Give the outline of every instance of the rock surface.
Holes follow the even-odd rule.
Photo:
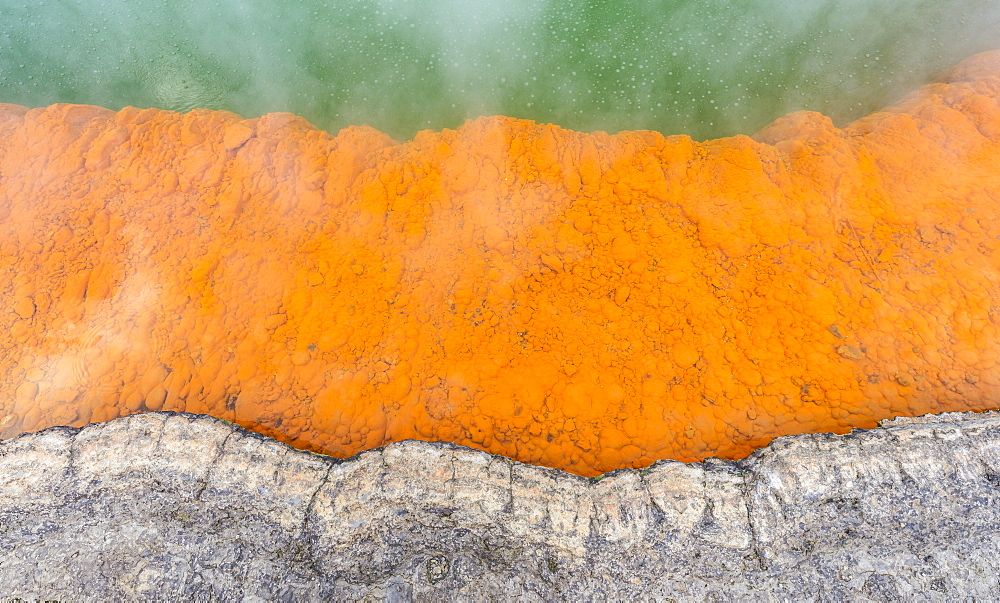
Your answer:
[[[963,595],[996,600],[1000,589],[1000,413],[948,414],[887,422],[877,429],[844,435],[814,434],[781,438],[743,460],[686,464],[667,460],[645,470],[623,470],[592,480],[448,444],[406,441],[341,461],[305,452],[208,416],[151,412],[78,428],[54,428],[0,442],[0,592],[9,597],[93,600],[337,600],[438,598],[480,600],[490,596],[528,600],[605,600],[637,597],[758,600],[799,598],[952,600]]]

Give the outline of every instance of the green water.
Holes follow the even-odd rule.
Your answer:
[[[184,110],[200,107],[231,110],[249,117],[272,111],[291,111],[332,132],[350,124],[367,123],[403,140],[422,128],[455,127],[468,117],[500,113],[585,130],[651,129],[706,138],[754,131],[781,114],[798,109],[822,110],[840,124],[889,103],[971,53],[1000,47],[1000,2],[983,0],[711,1],[582,1],[354,0],[279,2],[275,0],[139,0],[12,2],[0,0],[0,101],[39,107],[56,102],[92,103],[116,109],[128,105]]]

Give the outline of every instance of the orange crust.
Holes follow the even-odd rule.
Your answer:
[[[209,413],[302,447],[340,457],[400,439],[446,440],[585,475],[671,459],[738,458],[784,434],[873,427],[879,418],[953,410],[978,410],[1000,406],[1000,219],[1000,52],[977,55],[900,103],[840,129],[816,112],[790,114],[756,134],[702,142],[647,131],[587,134],[505,117],[480,118],[453,131],[423,132],[402,145],[367,127],[351,127],[333,137],[290,114],[246,120],[228,112],[139,110],[60,105],[37,109],[0,104],[0,300],[0,437],[54,425],[79,425],[152,409]]]

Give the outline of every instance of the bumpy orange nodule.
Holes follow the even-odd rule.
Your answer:
[[[511,118],[480,118],[454,131],[422,132],[404,145],[362,126],[332,136],[287,113],[246,120],[232,113],[198,110],[189,113],[63,105],[37,109],[0,105],[0,347],[0,436],[61,424],[80,425],[150,409],[213,414],[304,448],[340,456],[403,439],[446,440],[586,475],[665,459],[737,458],[783,434],[871,427],[882,417],[998,407],[1000,391],[1000,52],[973,57],[898,105],[839,129],[819,113],[792,113],[757,134],[703,142],[650,132],[584,134]]]

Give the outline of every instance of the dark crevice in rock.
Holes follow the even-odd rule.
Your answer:
[[[755,511],[754,507],[755,503],[754,494],[757,476],[753,471],[740,470],[743,478],[741,489],[741,496],[744,507],[746,511],[746,519],[750,537],[750,542],[752,554],[761,571],[767,571],[767,562],[761,551],[757,530],[755,523]]]
[[[209,462],[206,470],[204,479],[201,481],[200,486],[194,497],[196,501],[200,500],[203,494],[211,481],[211,475],[213,470],[224,453],[226,446],[229,441],[237,432],[238,428],[234,426],[218,445],[215,456]]]

